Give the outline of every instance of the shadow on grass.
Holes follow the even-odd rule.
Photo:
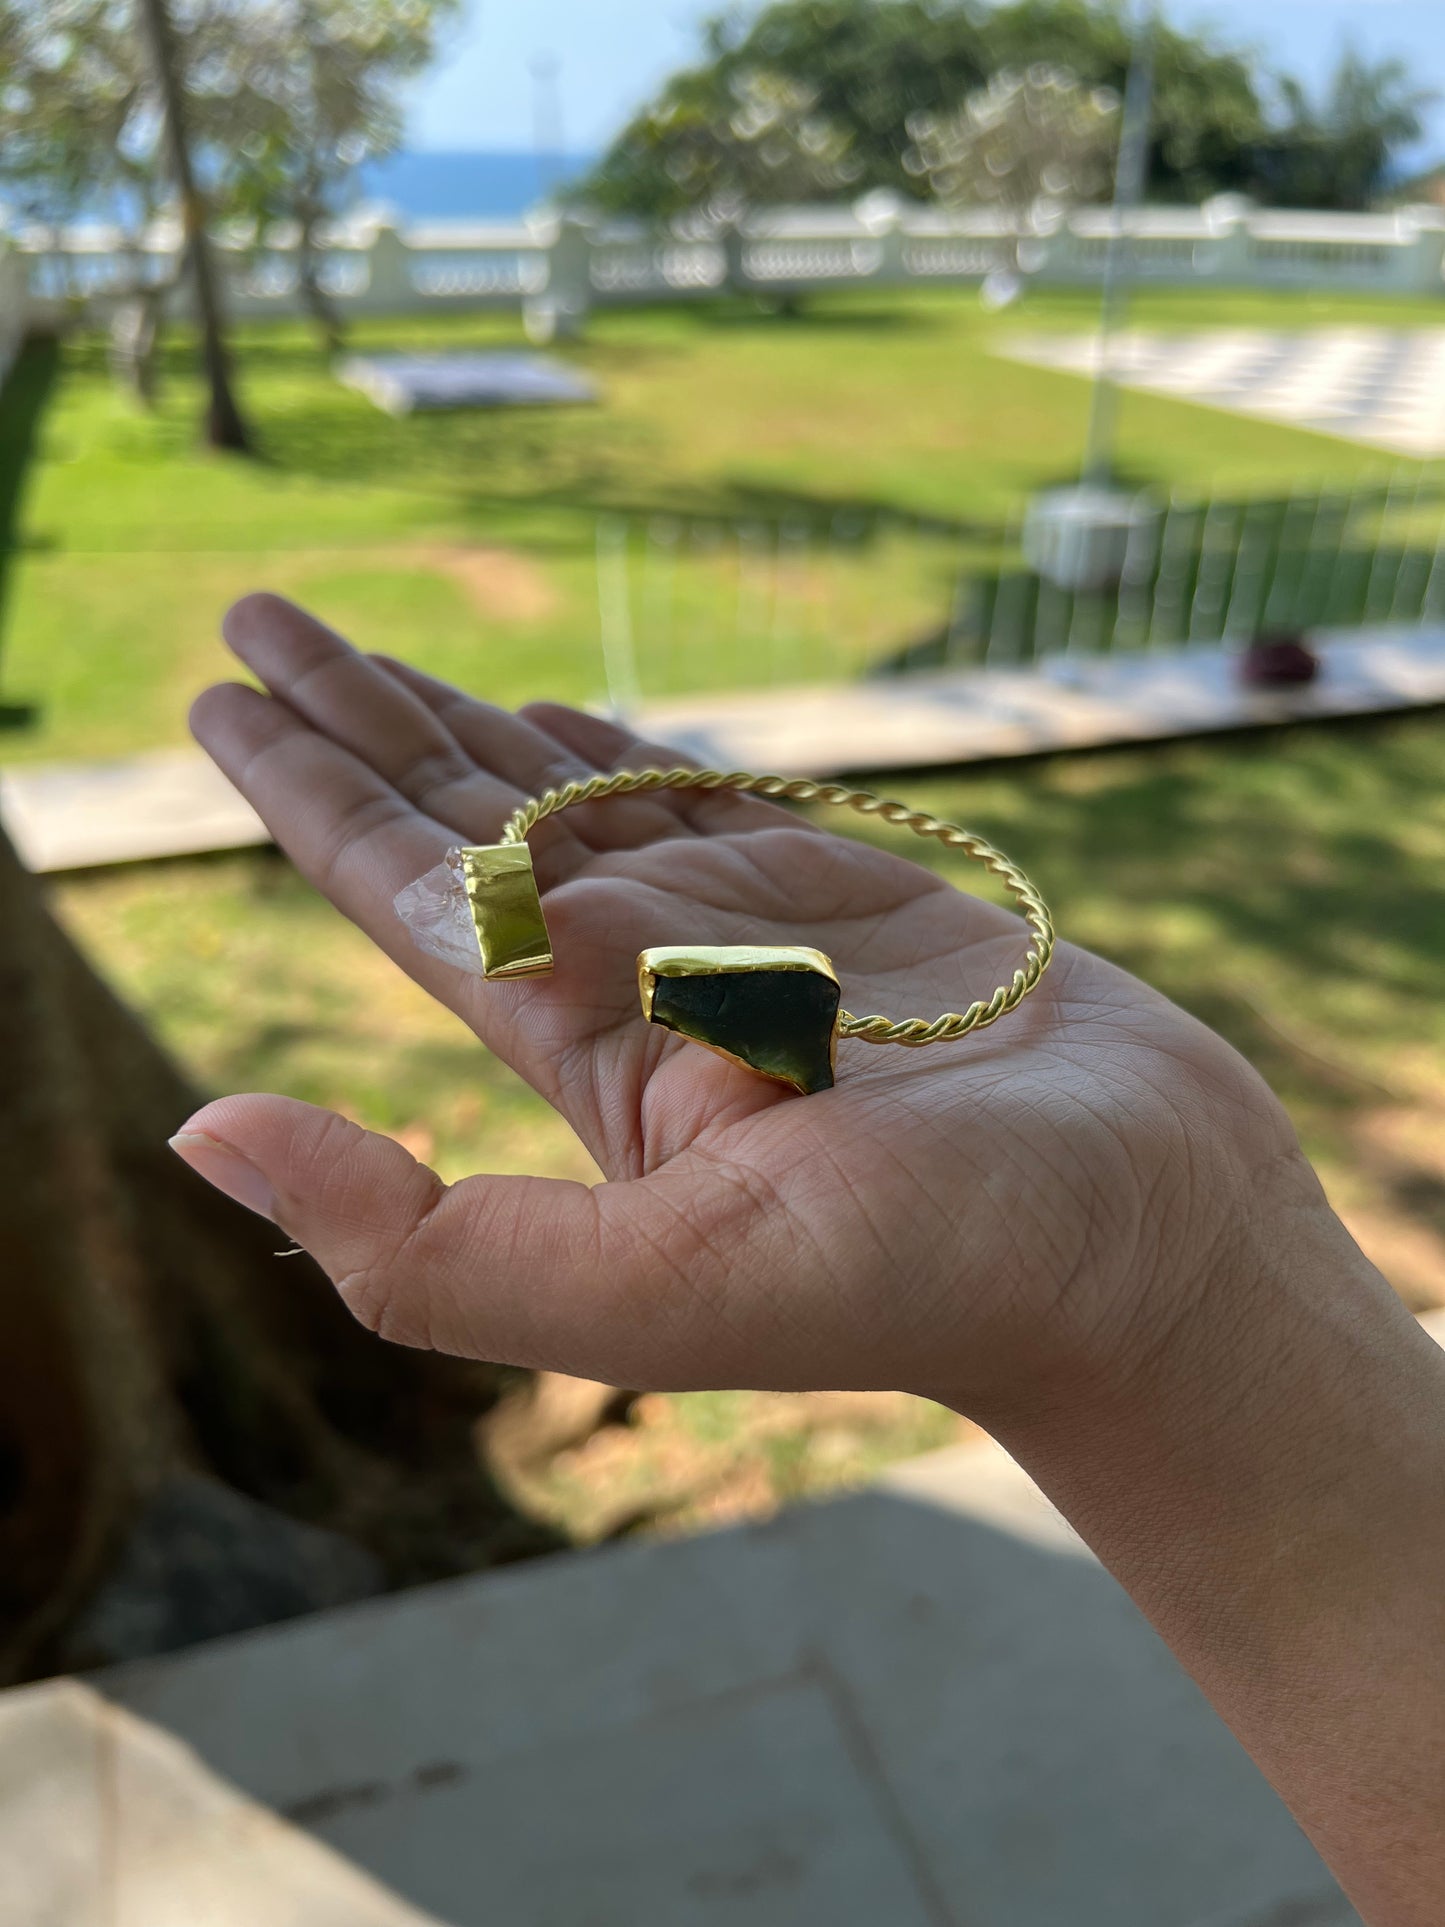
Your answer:
[[[55,341],[42,339],[25,345],[0,393],[0,677],[3,673],[6,620],[14,558],[20,546],[19,522],[25,486],[39,428],[57,373],[59,351]],[[0,728],[23,726],[34,721],[33,706],[6,702],[0,693]]]
[[[341,388],[296,408],[274,409],[260,430],[262,458],[281,472],[321,482],[371,483],[395,489],[444,493],[460,514],[469,517],[542,510],[710,521],[757,519],[802,523],[812,530],[828,529],[837,518],[921,522],[916,511],[893,495],[777,485],[725,474],[687,481],[667,476],[646,425],[616,418],[604,408],[431,412],[399,420],[362,406]],[[927,517],[938,534],[996,540],[1003,532],[998,521]],[[591,528],[578,532],[578,543],[591,546]]]
[[[1014,786],[1017,815],[996,818],[998,836],[1036,875],[1057,878],[1060,922],[1068,930],[1070,897],[1096,922],[1101,903],[1114,907],[1121,942],[1091,932],[1093,942],[1230,1038],[1282,1093],[1326,1112],[1359,1107],[1363,1094],[1385,1102],[1391,1094],[1357,1066],[1338,1035],[1337,1008],[1371,998],[1364,1031],[1408,1050],[1426,1026],[1445,1032],[1438,999],[1439,959],[1445,952],[1445,903],[1433,854],[1397,832],[1397,826],[1438,820],[1440,747],[1445,721],[1436,715],[1384,722],[1319,725],[1156,753],[1129,751],[1039,762],[1016,776],[960,778],[957,787],[987,805],[992,781]],[[1294,1007],[1282,1015],[1275,970],[1306,987]],[[1182,940],[1176,917],[1199,938]],[[1357,818],[1350,797],[1369,801]]]
[[[279,475],[325,485],[366,486],[443,498],[460,521],[476,522],[532,513],[575,512],[582,520],[572,540],[579,552],[592,546],[591,517],[606,513],[699,521],[760,520],[801,524],[817,534],[842,518],[865,543],[872,523],[905,518],[917,526],[917,511],[892,491],[795,487],[721,473],[679,480],[650,423],[601,407],[437,411],[391,418],[337,381],[317,340],[299,323],[239,326],[234,335],[244,401],[252,378],[267,385],[265,407],[250,402],[259,463]],[[587,339],[566,345],[565,356],[600,379],[605,397],[610,380],[664,366],[688,354],[697,331],[775,327],[792,338],[915,325],[908,313],[891,316],[875,307],[828,309],[785,320],[758,314],[745,302],[722,302],[662,315],[643,339],[610,337],[605,313]],[[352,329],[350,348],[364,354],[515,350],[526,346],[512,317],[483,316],[461,330],[454,315],[368,320]],[[157,354],[160,411],[146,425],[149,446],[178,454],[188,446],[192,424],[166,403],[171,391],[194,381],[194,347],[185,329],[168,333]],[[104,342],[77,335],[66,344],[66,376],[93,383],[107,380]],[[995,523],[934,517],[938,535],[993,539],[1001,532]]]

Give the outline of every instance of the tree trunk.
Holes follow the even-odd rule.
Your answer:
[[[269,1610],[246,1603],[227,1580],[212,1587],[223,1617],[189,1625],[176,1601],[196,1589],[195,1559],[237,1558],[237,1531],[263,1548],[299,1535],[307,1560],[321,1544],[366,1550],[378,1584],[416,1582],[544,1548],[547,1536],[508,1510],[477,1461],[472,1427],[497,1396],[489,1368],[386,1346],[356,1325],[308,1257],[277,1257],[282,1234],[195,1179],[165,1143],[198,1100],[141,1024],[108,990],[47,913],[41,890],[0,835],[0,1506],[0,1683],[128,1652],[86,1635],[87,1615],[146,1534],[148,1611],[172,1631],[149,1638],[149,1650],[327,1601],[302,1597]],[[203,1553],[178,1551],[154,1523],[179,1488],[190,1528],[199,1492],[217,1522]]]
[[[206,427],[207,441],[215,448],[247,453],[251,441],[235,397],[218,290],[207,230],[205,202],[197,186],[190,148],[186,104],[177,60],[175,36],[165,0],[142,0],[142,10],[164,116],[173,177],[181,204],[183,231],[195,295],[203,358],[209,393]]]
[[[341,352],[345,345],[345,327],[338,310],[321,285],[321,254],[316,242],[315,230],[322,216],[319,212],[308,211],[302,218],[298,250],[298,281],[302,301],[317,326],[327,353],[333,356]]]

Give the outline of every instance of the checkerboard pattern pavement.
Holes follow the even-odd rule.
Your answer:
[[[1115,338],[1108,351],[1108,368],[1120,385],[1207,406],[1282,422],[1414,458],[1445,455],[1445,328],[1401,330],[1362,326],[1293,332],[1229,329],[1173,334],[1128,331]],[[1000,349],[1009,359],[1091,377],[1101,368],[1101,344],[1096,336],[1018,338]]]

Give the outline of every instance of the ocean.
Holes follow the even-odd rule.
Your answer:
[[[595,157],[591,155],[499,151],[495,152],[404,152],[360,171],[354,190],[355,201],[388,203],[407,218],[506,218],[520,215],[587,171]]]
[[[349,203],[388,203],[406,220],[453,218],[503,219],[517,217],[587,171],[594,155],[503,151],[487,152],[402,152],[380,163],[362,168],[350,188]],[[46,205],[48,197],[31,190],[9,187],[0,173],[0,231],[6,226],[6,204],[31,218],[104,219],[125,213],[124,197],[96,197],[76,208]]]

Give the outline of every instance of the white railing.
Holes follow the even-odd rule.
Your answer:
[[[851,206],[762,208],[730,227],[651,230],[639,223],[592,221],[543,213],[514,223],[434,221],[402,226],[377,213],[338,223],[325,235],[323,285],[343,314],[409,314],[457,308],[521,308],[534,335],[574,331],[595,306],[701,298],[724,289],[790,299],[837,288],[976,283],[995,269],[1015,269],[1043,284],[1087,286],[1102,275],[1117,217],[1110,208],[1081,208],[1021,225],[991,209],[950,212],[872,193]],[[1433,294],[1445,293],[1445,210],[1418,206],[1371,216],[1261,210],[1235,197],[1221,197],[1196,208],[1144,208],[1127,217],[1124,238],[1133,274],[1151,283]],[[174,223],[161,222],[136,243],[105,224],[13,228],[10,249],[25,283],[20,304],[30,325],[57,323],[75,312],[97,320],[140,285],[178,282],[180,235]],[[300,303],[294,234],[278,228],[260,238],[227,232],[217,236],[233,312],[242,317],[296,314]]]

